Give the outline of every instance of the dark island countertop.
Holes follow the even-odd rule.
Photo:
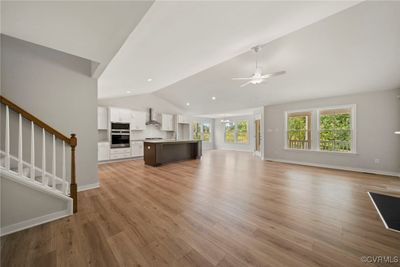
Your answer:
[[[168,139],[165,139],[161,140],[146,140],[143,142],[148,143],[162,144],[166,144],[183,143],[197,143],[202,141],[200,140],[182,140]]]
[[[167,163],[180,161],[184,160],[195,159],[200,159],[202,155],[202,140],[177,140],[168,139],[164,140],[144,140],[144,160],[146,165],[154,166],[158,166]]]

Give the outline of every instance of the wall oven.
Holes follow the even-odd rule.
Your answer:
[[[130,127],[129,123],[111,123],[111,148],[123,148],[130,147]]]

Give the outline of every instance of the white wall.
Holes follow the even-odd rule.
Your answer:
[[[248,121],[249,129],[249,143],[247,144],[229,144],[225,143],[224,135],[225,133],[225,124],[224,124],[219,121],[222,119],[215,119],[215,145],[216,149],[232,150],[245,151],[253,152],[255,147],[255,141],[254,116],[252,115],[249,115],[245,116],[227,117],[223,119],[229,119],[230,121],[237,122],[242,120],[246,120]]]
[[[400,136],[394,134],[394,131],[400,129],[400,100],[398,97],[400,89],[383,91],[311,100],[278,105],[266,106],[264,111],[265,121],[265,158],[276,160],[291,161],[356,169],[375,170],[382,172],[394,173],[400,175]],[[347,104],[356,104],[356,140],[357,154],[348,154],[327,152],[297,151],[284,150],[284,127],[285,123],[284,118],[284,113],[289,110],[313,108],[328,106],[346,105]],[[375,159],[380,159],[380,164],[375,163]]]
[[[90,61],[41,46],[3,35],[1,35],[1,90],[1,94],[67,136],[76,132],[78,141],[76,160],[78,186],[98,183],[97,172],[97,80],[90,78],[91,66]],[[37,156],[37,164],[40,164],[40,157]],[[38,134],[36,140],[40,139]]]

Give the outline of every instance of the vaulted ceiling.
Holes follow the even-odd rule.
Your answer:
[[[400,25],[400,2],[395,1],[177,1],[75,1],[1,1],[1,33],[88,59],[93,62],[93,77],[99,77],[99,98],[130,98],[140,94],[152,94],[153,98],[161,98],[181,110],[194,114],[225,114],[237,110],[245,110],[270,104],[370,91],[400,88]],[[258,44],[264,44],[259,56],[259,62],[265,73],[285,70],[286,74],[268,79],[265,83],[240,87],[241,81],[233,81],[231,77],[246,77],[254,74],[255,56],[249,49]],[[141,99],[150,99],[143,96],[136,96]]]
[[[350,94],[369,91],[384,90],[400,88],[400,2],[365,2],[307,27],[266,44],[259,53],[259,61],[266,73],[285,70],[286,74],[268,79],[265,83],[240,87],[243,81],[233,81],[231,77],[247,77],[254,73],[255,63],[255,56],[253,52],[247,52],[159,90],[155,94],[193,114],[212,114],[273,104],[325,97]],[[188,101],[191,106],[185,106]],[[213,95],[217,100],[212,100]]]
[[[262,43],[266,43],[309,25],[358,3],[349,1],[241,1],[156,1],[137,26],[103,73],[99,80],[99,98],[122,96],[128,93],[135,94],[150,93],[182,80],[248,51],[252,46]],[[191,87],[189,91],[198,89]]]

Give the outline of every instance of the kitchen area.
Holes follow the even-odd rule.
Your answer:
[[[161,153],[160,147],[168,147],[168,155],[164,155],[162,159],[177,159],[182,160],[187,157],[194,158],[201,158],[201,140],[190,140],[191,136],[190,127],[191,118],[181,114],[170,114],[157,112],[150,108],[146,111],[141,111],[117,107],[113,107],[99,106],[97,111],[98,119],[98,162],[102,163],[116,160],[137,159],[144,159],[146,148],[150,154],[150,147],[157,147],[158,152],[157,157],[159,161]],[[189,145],[184,149],[184,144],[194,143],[193,150]],[[154,152],[153,154],[153,166],[156,159]],[[180,151],[179,154],[174,156],[174,151]],[[171,149],[171,144],[176,144],[173,149]]]

